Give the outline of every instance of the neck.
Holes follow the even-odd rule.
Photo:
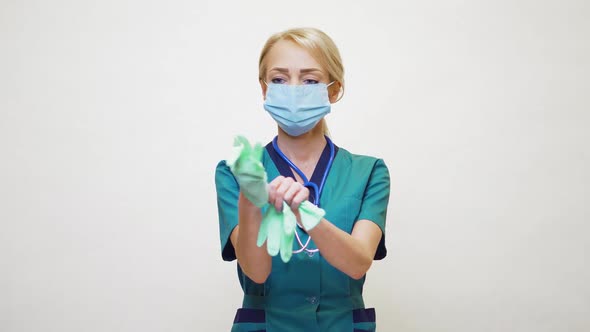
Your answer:
[[[310,162],[317,162],[327,142],[324,136],[322,126],[315,126],[313,129],[306,133],[296,137],[290,136],[281,129],[279,128],[277,143],[282,152],[292,161],[296,164]]]

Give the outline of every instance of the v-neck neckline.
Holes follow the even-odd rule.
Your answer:
[[[279,154],[275,149],[271,141],[267,144],[265,148],[267,152],[274,164],[279,174],[285,177],[290,177],[294,180],[297,180],[290,166]],[[307,179],[311,182],[315,184],[319,187],[323,178],[325,172],[329,162],[330,156],[330,148],[329,144],[326,144],[314,169],[311,179]],[[334,157],[335,159],[339,148],[334,144]],[[317,201],[312,203],[317,204]]]

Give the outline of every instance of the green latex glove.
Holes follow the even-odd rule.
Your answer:
[[[258,207],[264,206],[268,202],[267,179],[267,175],[261,161],[263,152],[263,148],[258,142],[253,148],[245,137],[241,136],[237,136],[234,141],[234,149],[232,157],[226,161],[237,181],[240,187],[240,191],[245,195],[248,200]]]
[[[278,211],[270,204],[262,218],[257,241],[257,246],[261,247],[266,240],[267,250],[270,256],[275,256],[280,252],[281,258],[286,264],[292,256],[294,235],[296,224],[296,218],[287,203],[283,201],[283,212]]]
[[[240,187],[240,191],[255,205],[259,207],[268,206],[262,218],[256,245],[260,248],[266,241],[267,245],[267,251],[270,256],[275,256],[280,253],[282,261],[287,263],[293,255],[293,243],[297,222],[296,217],[287,203],[283,201],[283,208],[281,212],[277,211],[273,205],[268,204],[267,174],[261,161],[264,148],[258,143],[253,147],[245,137],[237,136],[234,141],[234,148],[232,157],[226,161],[237,181]],[[325,211],[306,200],[298,208],[302,224],[307,231],[313,229],[325,215]]]
[[[310,202],[306,200],[306,201],[302,202],[298,209],[300,216],[301,221],[306,231],[312,230],[321,220],[325,214],[324,210],[314,205]]]
[[[257,246],[261,247],[266,240],[267,250],[270,256],[276,256],[279,252],[284,263],[287,263],[291,258],[293,251],[293,242],[296,229],[296,217],[287,203],[283,201],[283,206],[282,213],[276,210],[273,205],[269,205],[262,219],[257,240]],[[324,210],[314,205],[308,201],[304,201],[298,209],[302,223],[306,230],[310,230],[317,226],[325,214]]]

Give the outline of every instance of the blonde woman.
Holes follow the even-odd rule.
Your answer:
[[[390,185],[388,169],[382,159],[352,154],[333,143],[328,136],[324,116],[330,112],[332,104],[339,100],[344,90],[344,71],[339,51],[330,37],[316,28],[299,28],[276,33],[269,38],[262,50],[259,63],[259,79],[264,101],[263,108],[278,122],[277,135],[265,148],[262,160],[270,181],[268,202],[280,212],[285,201],[296,215],[299,206],[305,199],[325,210],[326,214],[317,224],[305,227],[298,222],[292,257],[288,263],[269,255],[265,247],[256,246],[262,215],[261,210],[244,196],[225,161],[218,163],[215,176],[217,192],[222,258],[227,261],[237,260],[238,277],[244,292],[243,306],[236,313],[232,331],[282,332],[291,331],[323,331],[345,332],[375,331],[375,310],[365,308],[362,293],[365,276],[373,261],[386,257],[385,236],[385,223]]]

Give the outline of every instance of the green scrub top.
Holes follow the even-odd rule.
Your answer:
[[[237,263],[238,276],[244,293],[242,307],[237,311],[231,331],[268,332],[361,332],[376,331],[374,308],[365,308],[362,293],[365,277],[355,280],[332,266],[319,252],[309,253],[305,251],[294,255],[288,263],[283,263],[279,255],[273,257],[271,273],[264,284],[258,284],[248,278]],[[389,172],[383,160],[372,157],[353,154],[339,147],[320,197],[320,205],[326,212],[325,219],[350,234],[355,222],[362,219],[370,220],[379,226],[383,234],[374,259],[378,260],[386,257],[385,238],[385,225],[390,187]],[[217,165],[215,177],[216,184],[222,257],[226,262],[236,259],[234,248],[229,239],[234,227],[238,225],[238,206],[239,186],[224,160]],[[262,160],[270,181],[280,175],[277,167],[265,149]],[[307,234],[297,228],[303,243],[307,241]],[[294,250],[300,249],[298,242],[294,240]],[[312,238],[308,248],[316,248]]]

